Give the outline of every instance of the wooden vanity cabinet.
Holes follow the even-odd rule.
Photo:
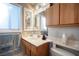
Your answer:
[[[22,44],[24,48],[23,49],[25,55],[32,56],[48,56],[49,54],[49,44],[47,43],[45,43],[39,46],[38,47],[30,43],[23,39],[21,40],[22,42]]]

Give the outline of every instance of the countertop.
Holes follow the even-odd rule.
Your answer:
[[[34,45],[38,47],[39,46],[45,43],[49,42],[53,42],[55,44],[66,47],[72,49],[77,50],[75,51],[79,51],[79,41],[77,40],[70,40],[65,43],[62,42],[61,38],[54,38],[56,37],[49,38],[45,40],[43,40],[40,38],[28,37],[22,36],[23,39]]]
[[[45,43],[50,42],[52,41],[47,39],[45,40],[41,40],[43,39],[39,38],[27,37],[22,36],[23,39],[34,45],[38,47],[39,46]]]

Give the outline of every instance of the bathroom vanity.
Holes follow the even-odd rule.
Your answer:
[[[33,56],[48,56],[49,54],[49,40],[43,40],[39,38],[38,39],[34,38],[21,37],[23,38],[21,40],[24,53],[24,55]]]

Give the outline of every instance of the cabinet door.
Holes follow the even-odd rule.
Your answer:
[[[26,55],[26,50],[25,52],[26,49],[25,42],[22,38],[21,43],[22,50],[24,55]]]
[[[50,8],[49,8],[45,11],[46,21],[46,25],[48,26],[52,25],[52,23],[50,13]]]
[[[59,23],[59,4],[55,3],[55,5],[54,3],[51,9],[51,13],[50,11],[52,21],[52,25],[58,25]]]
[[[77,7],[76,5],[77,9],[77,15],[78,19],[76,19],[76,23],[77,21],[79,24],[79,3],[76,3]]]
[[[26,55],[30,56],[31,53],[30,48],[30,43],[29,43],[23,39],[22,40],[22,44],[24,55]]]
[[[38,47],[37,46],[38,55],[41,56],[48,56],[49,54],[49,43],[44,43],[44,44]]]
[[[47,9],[46,14],[47,24],[48,26],[53,25],[58,25],[59,23],[59,4],[55,3],[55,5],[54,3],[52,7],[51,5],[51,7]]]
[[[33,45],[31,45],[31,56],[37,56],[38,54],[37,47]]]
[[[77,5],[73,3],[68,3],[66,4],[60,4],[60,24],[72,24],[77,23]]]
[[[26,45],[25,53],[26,51],[26,55],[30,56],[31,55],[31,51]]]
[[[47,43],[44,44],[37,47],[33,45],[31,45],[31,56],[48,56],[49,54],[49,44]]]
[[[30,43],[26,41],[25,45],[26,47],[26,51],[25,49],[26,55],[30,56],[31,54],[31,44]]]

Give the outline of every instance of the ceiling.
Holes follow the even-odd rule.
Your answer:
[[[44,8],[47,4],[48,6],[48,3],[17,3],[20,5],[26,8],[30,9],[34,9],[35,10],[40,8]]]
[[[28,8],[31,9],[29,8],[35,9],[35,5],[37,4],[27,3],[17,3],[26,8]]]

